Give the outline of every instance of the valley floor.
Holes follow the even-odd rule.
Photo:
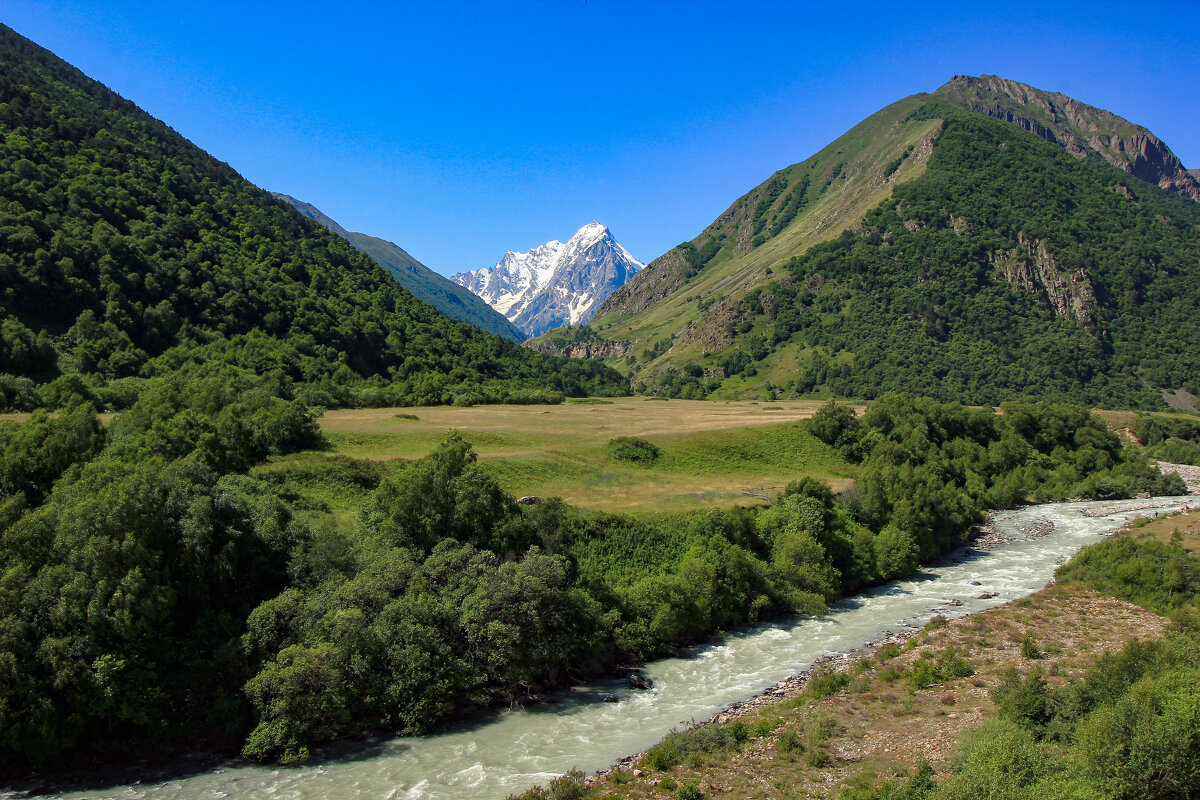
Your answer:
[[[472,444],[481,462],[505,490],[520,495],[559,496],[576,507],[607,511],[679,511],[706,507],[761,503],[762,499],[743,490],[766,489],[762,494],[772,497],[789,481],[808,475],[828,481],[838,490],[849,484],[853,467],[797,424],[815,414],[823,401],[754,402],[715,402],[628,397],[569,402],[558,406],[498,405],[337,410],[328,412],[320,420],[321,429],[337,454],[374,460],[411,459],[427,455],[450,430],[458,430]],[[605,443],[621,435],[647,439],[662,448],[663,457],[649,467],[615,461],[605,456]]]

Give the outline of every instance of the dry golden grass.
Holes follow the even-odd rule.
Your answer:
[[[1137,535],[1151,536],[1164,543],[1169,543],[1175,539],[1175,534],[1178,533],[1178,541],[1188,551],[1194,553],[1200,553],[1200,511],[1158,517],[1138,525],[1134,530]]]
[[[542,440],[557,444],[568,450],[585,444],[601,444],[618,435],[648,438],[796,421],[812,417],[824,401],[786,401],[763,403],[752,401],[722,402],[678,400],[659,400],[643,397],[628,397],[582,403],[569,402],[558,406],[518,405],[485,405],[462,408],[447,406],[375,409],[352,409],[329,411],[319,420],[326,434],[352,434],[401,433],[414,444],[397,448],[391,457],[414,457],[428,452],[430,443],[434,443],[450,430],[501,437],[512,442],[499,450],[489,445],[478,447],[481,457],[539,450]],[[417,420],[400,418],[405,414],[415,415]]]
[[[841,487],[849,483],[849,468],[834,452],[795,427],[796,422],[811,417],[822,404],[818,401],[758,402],[665,401],[636,397],[549,406],[497,406],[338,410],[326,413],[319,423],[337,452],[354,457],[380,460],[417,458],[428,453],[453,429],[472,443],[482,463],[510,493],[560,496],[573,505],[592,509],[658,511],[761,502],[741,491],[749,487],[780,487],[804,474],[822,477]],[[605,443],[618,436],[635,436],[655,442],[664,452],[659,462],[648,468],[609,460],[604,451]]]

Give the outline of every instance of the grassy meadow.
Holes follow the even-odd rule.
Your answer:
[[[813,415],[821,401],[761,402],[748,401],[724,403],[631,397],[570,402],[557,406],[522,406],[428,407],[328,411],[319,421],[330,448],[325,451],[310,451],[272,460],[257,470],[260,474],[294,474],[307,492],[316,492],[325,503],[335,508],[354,501],[354,492],[339,484],[323,487],[319,477],[325,463],[340,456],[375,462],[417,458],[428,454],[450,430],[458,430],[474,447],[481,463],[507,491],[516,495],[560,496],[569,503],[583,508],[613,511],[674,511],[762,502],[742,489],[778,487],[804,475],[821,478],[839,489],[849,484],[853,468],[835,451],[808,434],[799,423]],[[653,465],[643,466],[612,460],[605,453],[605,443],[618,436],[640,437],[656,444],[663,453]]]

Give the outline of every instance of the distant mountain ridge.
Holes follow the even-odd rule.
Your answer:
[[[450,279],[477,295],[529,336],[537,336],[558,326],[587,324],[607,297],[645,266],[619,244],[605,225],[593,222],[582,227],[566,243],[554,240],[526,252],[509,251],[494,267],[456,274]]]
[[[394,279],[420,300],[429,304],[446,315],[519,343],[527,338],[520,330],[476,295],[433,271],[392,242],[365,234],[349,231],[311,204],[283,193],[271,192],[273,196],[290,204],[303,215],[317,222],[346,241],[390,272]]]

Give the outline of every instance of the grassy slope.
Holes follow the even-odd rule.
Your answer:
[[[322,460],[338,455],[382,461],[423,457],[452,429],[458,429],[474,446],[484,467],[496,477],[506,491],[519,495],[558,496],[579,507],[612,511],[675,511],[762,501],[742,493],[742,488],[783,487],[788,481],[807,475],[831,481],[836,488],[847,485],[853,469],[837,453],[807,433],[797,422],[811,416],[820,405],[810,402],[760,404],[687,401],[654,401],[641,398],[618,398],[606,403],[545,406],[430,407],[406,409],[365,409],[328,412],[321,420],[322,430],[333,446],[333,453],[304,453],[275,460],[264,470],[312,472]],[[664,453],[650,468],[612,461],[604,453],[607,440],[623,435],[639,436],[656,443]],[[349,511],[357,502],[353,491],[343,495],[343,486],[318,487],[310,495],[336,510]]]
[[[768,279],[768,269],[819,242],[832,239],[885,199],[895,184],[921,174],[929,149],[919,146],[937,131],[939,120],[903,121],[929,96],[921,94],[900,101],[871,116],[812,157],[777,173],[788,182],[771,210],[777,211],[791,189],[807,175],[810,181],[809,202],[779,234],[745,253],[733,246],[747,222],[734,221],[763,195],[765,183],[742,198],[692,243],[699,244],[709,234],[727,234],[726,246],[692,279],[664,300],[636,314],[627,311],[631,304],[607,304],[590,326],[606,339],[631,341],[637,353],[657,342],[680,334],[702,317],[719,317],[720,307],[734,304],[749,290]],[[680,363],[701,357],[706,345],[697,338],[689,338],[652,362],[638,364],[632,369],[634,375],[652,374],[667,362]],[[887,165],[912,145],[915,150],[889,178],[882,177]],[[638,281],[648,284],[653,276],[649,268],[631,282],[630,292],[636,295]],[[701,301],[711,299],[719,301],[707,312],[700,311]],[[842,170],[828,187],[821,191],[838,164]],[[611,359],[612,366],[629,371],[623,359]]]

